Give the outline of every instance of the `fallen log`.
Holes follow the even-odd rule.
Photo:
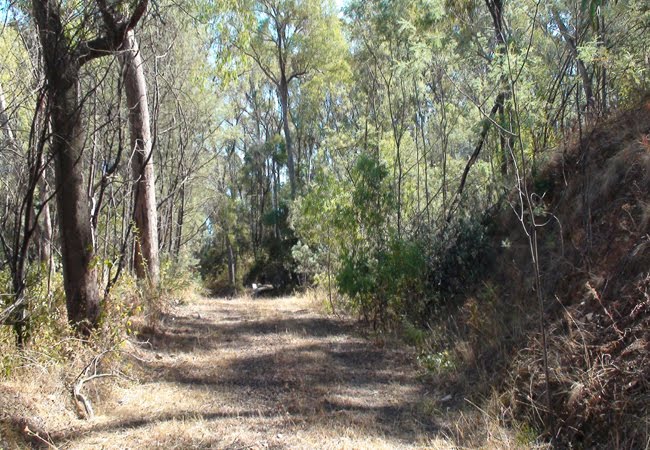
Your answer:
[[[271,284],[267,284],[259,285],[253,282],[252,287],[252,296],[254,297],[264,292],[269,291],[274,289],[274,286]]]

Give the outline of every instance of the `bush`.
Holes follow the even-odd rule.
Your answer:
[[[387,243],[386,248],[377,249],[373,252],[358,252],[345,254],[337,278],[337,283],[340,291],[348,296],[366,319],[372,320],[373,325],[388,325],[388,322],[404,314],[408,316],[417,315],[420,310],[420,300],[423,294],[426,280],[426,261],[422,246],[417,242],[394,238]]]
[[[491,222],[484,218],[473,219],[469,218],[460,221],[454,226],[449,228],[431,243],[427,257],[427,263],[429,270],[427,284],[429,288],[426,304],[427,317],[433,315],[439,307],[448,305],[456,299],[462,299],[466,293],[467,287],[475,284],[490,266],[495,257],[494,247],[492,246],[490,236]]]

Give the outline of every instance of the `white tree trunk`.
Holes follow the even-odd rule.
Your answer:
[[[133,154],[131,159],[133,176],[135,180],[134,209],[134,219],[136,230],[136,242],[134,259],[136,275],[141,279],[148,279],[152,285],[156,286],[159,281],[159,263],[157,218],[155,184],[149,109],[147,99],[147,91],[142,59],[134,32],[130,30],[127,35],[120,58],[122,63],[127,103],[129,110],[130,137]]]

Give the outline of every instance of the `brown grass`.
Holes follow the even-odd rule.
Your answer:
[[[406,350],[398,348],[378,348],[361,336],[350,322],[328,318],[315,313],[303,298],[293,297],[253,299],[243,297],[231,300],[203,299],[177,309],[163,318],[163,325],[156,334],[143,333],[141,338],[152,345],[141,350],[132,370],[144,382],[116,395],[115,404],[110,400],[110,419],[92,433],[91,438],[75,442],[75,446],[97,445],[104,438],[117,447],[132,445],[131,440],[137,437],[137,446],[262,448],[266,447],[391,448],[427,445],[439,433],[441,426],[437,417],[417,413],[418,404],[427,387],[416,380],[417,373]]]
[[[55,363],[20,369],[8,382],[0,384],[0,448],[47,447],[47,443],[62,449],[111,448],[355,448],[382,449],[405,448],[523,448],[517,432],[503,428],[500,419],[485,414],[459,397],[449,400],[445,389],[430,382],[415,362],[415,351],[392,337],[372,338],[352,320],[324,315],[322,305],[313,295],[274,298],[253,298],[215,299],[196,296],[167,310],[155,328],[143,318],[138,337],[120,345],[103,364],[105,370],[121,370],[121,377],[91,381],[84,388],[97,414],[91,421],[78,418],[69,390],[77,374],[96,352],[76,348],[81,353],[65,367]]]
[[[645,138],[650,131],[650,102],[598,124],[579,141],[559,150],[539,178],[546,190],[543,206],[549,214],[538,219],[549,224],[539,230],[541,274],[547,326],[551,392],[555,428],[547,431],[557,436],[559,445],[593,448],[645,448],[650,440],[650,392],[648,354],[650,347],[650,236],[648,205],[650,201],[650,156]],[[457,338],[470,343],[475,360],[461,368],[456,387],[470,396],[482,391],[482,397],[499,400],[491,414],[503,414],[506,424],[509,420],[529,423],[541,432],[548,423],[539,320],[535,305],[530,255],[526,248],[526,240],[513,214],[508,212],[497,217],[496,241],[508,240],[512,245],[497,250],[497,264],[472,291],[476,292],[455,315]],[[485,286],[495,287],[495,294],[485,293]],[[477,382],[468,387],[468,379]],[[495,388],[499,391],[490,395],[489,391]]]

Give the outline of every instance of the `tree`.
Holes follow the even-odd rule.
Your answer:
[[[7,215],[3,216],[2,227],[11,228],[12,237],[5,236],[4,232],[0,232],[0,242],[10,268],[12,284],[13,303],[0,313],[0,324],[11,323],[16,333],[17,345],[23,347],[29,336],[28,298],[24,295],[27,287],[26,276],[30,245],[37,230],[39,217],[46,209],[49,214],[47,199],[39,206],[35,206],[35,193],[44,175],[44,128],[41,106],[45,100],[42,91],[39,95],[38,103],[32,123],[29,142],[34,144],[26,149],[16,136],[10,124],[7,105],[2,85],[0,85],[0,126],[4,133],[7,149],[25,159],[25,167],[14,175],[17,181],[15,203],[16,210],[13,214],[13,220],[7,224]]]
[[[84,181],[83,158],[85,135],[82,117],[83,102],[80,81],[80,73],[83,66],[93,60],[113,53],[121,46],[128,32],[134,28],[147,9],[148,0],[139,1],[128,18],[119,21],[105,30],[97,32],[97,37],[90,39],[78,38],[86,34],[80,29],[70,29],[63,19],[64,8],[70,5],[50,0],[32,0],[33,15],[38,31],[43,52],[45,75],[52,128],[51,151],[54,156],[57,199],[66,304],[69,322],[85,336],[98,324],[100,313],[100,301],[94,257],[94,240],[89,208],[89,194]],[[88,17],[91,12],[81,11]]]
[[[46,152],[47,119],[45,110],[47,101],[42,85],[41,66],[38,61],[36,47],[28,28],[19,23],[13,23],[4,29],[0,41],[5,57],[3,61],[0,88],[0,125],[3,137],[0,141],[4,150],[0,166],[3,173],[3,186],[0,190],[6,209],[0,216],[0,250],[3,257],[0,267],[8,266],[11,283],[10,293],[11,303],[0,314],[0,323],[13,325],[18,345],[23,346],[31,335],[31,313],[35,302],[29,292],[38,282],[28,275],[31,262],[40,262],[32,265],[32,273],[46,274],[48,298],[52,271],[51,246],[52,224],[50,220],[49,206],[50,194],[47,187],[46,168],[50,160]],[[5,97],[5,86],[9,93]]]
[[[291,130],[290,93],[292,84],[308,77],[317,71],[322,71],[335,60],[340,59],[340,54],[336,55],[337,46],[340,41],[339,24],[331,6],[324,6],[321,1],[309,0],[262,0],[254,3],[253,10],[258,22],[257,30],[245,51],[259,67],[276,88],[280,104],[283,130],[287,156],[287,165],[292,198],[295,198],[297,190],[296,159]]]
[[[578,48],[579,44],[578,42],[579,28],[576,26],[576,36],[572,35],[557,9],[557,7],[552,7],[551,11],[553,19],[561,34],[572,56],[575,60],[576,66],[581,77],[586,100],[586,108],[588,113],[593,113],[595,106],[595,99],[593,90],[591,77],[588,72],[584,62],[580,57]]]
[[[129,116],[131,147],[133,154],[131,166],[134,179],[136,184],[134,192],[134,211],[133,216],[136,229],[136,237],[134,258],[136,275],[141,279],[148,279],[152,286],[156,286],[159,280],[158,232],[154,170],[150,121],[146,84],[141,53],[133,30],[129,30],[120,53]]]

